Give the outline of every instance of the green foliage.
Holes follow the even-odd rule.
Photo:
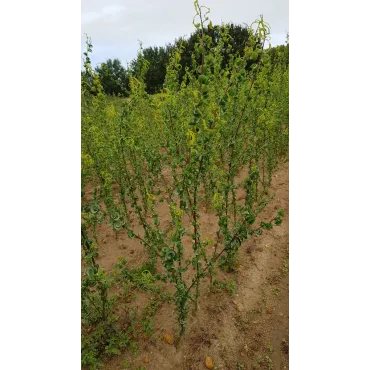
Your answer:
[[[186,70],[192,68],[194,61],[199,64],[201,63],[201,54],[194,59],[195,53],[199,53],[200,47],[198,43],[199,38],[203,31],[208,48],[217,47],[220,39],[224,37],[224,46],[220,53],[221,57],[221,68],[227,68],[232,59],[243,56],[245,47],[250,45],[249,39],[251,31],[247,25],[240,25],[231,23],[226,25],[213,25],[210,21],[207,27],[204,27],[202,32],[200,24],[188,38],[182,37],[178,39],[172,44],[168,44],[164,46],[158,46],[142,48],[142,57],[148,62],[148,69],[144,79],[146,92],[150,94],[154,94],[160,92],[163,87],[166,75],[166,67],[169,61],[171,55],[176,49],[181,48],[182,50],[180,62],[179,78],[180,82],[186,80]],[[130,75],[136,76],[140,69],[139,65],[139,61],[136,57],[126,68],[122,66],[121,62],[117,59],[109,59],[95,68],[95,71],[99,77],[105,94],[126,97],[129,95],[129,81]],[[289,44],[275,47],[268,50],[269,55],[273,66],[278,65],[287,66],[289,63]],[[259,54],[254,52],[251,59],[246,61],[246,69],[250,69],[254,61],[259,58]],[[261,45],[262,37],[256,41]]]
[[[129,80],[128,71],[123,67],[118,59],[108,59],[106,62],[95,68],[96,73],[97,73],[102,84],[103,89],[105,93],[109,95],[124,96],[128,96]]]
[[[103,355],[112,355],[132,346],[139,330],[150,336],[153,330],[152,318],[159,306],[152,300],[141,315],[127,312],[128,326],[126,331],[115,331],[114,300],[107,297],[112,284],[119,286],[124,297],[129,299],[136,290],[149,292],[157,302],[172,301],[176,307],[180,335],[184,334],[190,303],[196,310],[202,282],[209,272],[213,288],[220,282],[212,282],[218,262],[229,272],[235,269],[239,250],[245,240],[281,224],[284,214],[280,209],[272,220],[262,220],[257,228],[255,224],[261,212],[273,197],[270,190],[273,171],[288,154],[289,98],[288,66],[286,62],[286,49],[275,51],[273,64],[270,50],[263,47],[269,40],[269,25],[261,18],[239,35],[244,47],[235,51],[230,26],[217,27],[212,25],[208,17],[209,9],[195,2],[196,15],[194,19],[196,30],[188,62],[184,64],[188,45],[181,39],[169,53],[163,87],[156,95],[150,95],[146,83],[150,69],[149,55],[154,60],[162,59],[163,53],[159,50],[149,53],[141,49],[135,61],[135,73],[128,74],[130,95],[128,101],[123,101],[119,113],[105,93],[98,73],[92,70],[88,56],[92,47],[88,41],[81,98],[82,108],[82,241],[86,266],[82,287],[82,306],[83,324],[94,328],[93,335],[83,337],[83,361],[92,365]],[[105,222],[116,232],[117,238],[124,233],[144,248],[147,260],[141,268],[131,269],[124,258],[119,261],[112,276],[107,276],[96,263],[98,255],[96,225]],[[212,212],[218,218],[218,231],[210,238],[201,229],[203,201],[207,204],[207,212]],[[170,215],[170,226],[165,226],[161,217],[164,211]],[[236,283],[228,283],[224,288],[235,295]],[[174,294],[170,295],[164,291],[162,282],[170,284]],[[185,254],[186,240],[190,235],[192,243],[190,251]],[[93,195],[87,198],[86,183],[93,188]],[[88,233],[94,236],[94,242],[89,238]]]
[[[81,241],[85,254],[85,263],[86,267],[83,273],[81,292],[82,350],[81,357],[82,365],[85,365],[92,369],[96,369],[99,365],[102,357],[120,354],[122,349],[133,348],[134,344],[132,341],[133,326],[131,324],[126,331],[122,332],[116,328],[116,324],[118,319],[112,310],[114,302],[114,298],[108,298],[108,290],[112,282],[112,278],[108,277],[95,261],[98,256],[96,249],[87,234],[85,223],[82,227]]]
[[[217,280],[214,280],[211,287],[211,291],[216,292],[222,290],[226,290],[231,296],[235,296],[237,291],[237,289],[236,282],[233,280],[228,281],[230,282],[222,282],[222,283]]]
[[[155,284],[161,278],[160,274],[155,274],[153,266],[149,264],[143,264],[140,268],[136,269],[130,269],[127,265],[127,261],[121,257],[118,262],[115,266],[114,279],[117,284],[129,284],[139,290],[144,291],[149,291],[156,294],[160,294],[162,291],[161,287]]]

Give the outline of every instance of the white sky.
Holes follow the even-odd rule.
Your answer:
[[[193,0],[81,0],[81,54],[85,49],[84,41],[86,32],[91,38],[93,46],[92,61],[94,66],[98,63],[104,62],[107,58],[119,58],[124,65],[135,57],[139,46],[139,40],[143,41],[143,47],[155,46],[163,46],[167,43],[172,43],[174,39],[191,33],[194,29],[192,22],[194,14]],[[210,18],[214,25],[231,22],[237,24],[245,23],[250,24],[262,14],[265,21],[271,25],[271,42],[273,46],[285,43],[286,34],[289,30],[289,0],[204,0],[199,3],[211,8]]]

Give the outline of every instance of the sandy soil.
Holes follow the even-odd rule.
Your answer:
[[[289,254],[289,165],[288,161],[275,172],[271,186],[276,195],[274,199],[261,214],[261,220],[270,220],[275,216],[277,208],[283,208],[285,212],[282,225],[264,232],[262,236],[252,238],[243,243],[239,251],[237,271],[229,274],[218,269],[216,279],[222,282],[234,280],[236,284],[236,293],[232,295],[224,289],[210,293],[208,278],[203,281],[197,315],[189,314],[187,330],[179,343],[172,345],[166,343],[163,339],[164,333],[169,333],[175,337],[178,331],[174,304],[164,303],[154,317],[154,334],[150,339],[139,338],[138,351],[134,354],[129,351],[106,362],[102,368],[109,370],[123,369],[122,362],[128,361],[130,370],[145,368],[149,370],[172,369],[205,369],[205,357],[210,356],[213,360],[215,369],[277,369],[288,369],[289,337],[289,278],[288,274]],[[142,246],[137,242],[120,233],[116,236],[108,225],[99,225],[98,230],[100,256],[98,262],[106,271],[111,271],[121,255],[127,260],[130,267],[139,266],[147,260]],[[203,212],[201,218],[203,233],[214,235],[217,229],[217,220],[214,214]],[[135,299],[132,303],[140,309],[150,300],[150,294],[138,292]],[[164,205],[163,210],[159,210],[161,222],[169,222],[169,214]],[[191,250],[191,237],[186,245],[189,254]],[[139,226],[134,231],[142,235],[141,227]]]

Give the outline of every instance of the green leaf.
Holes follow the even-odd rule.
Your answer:
[[[257,51],[253,51],[251,55],[251,58],[250,59],[254,61],[257,60],[258,56],[258,52]]]
[[[208,80],[209,77],[205,76],[207,75],[200,75],[198,79],[201,84],[207,84]]]
[[[255,221],[255,217],[252,215],[248,215],[250,216],[247,216],[246,220],[249,225],[252,225]]]
[[[117,348],[107,348],[107,352],[112,354],[119,355],[121,354],[121,351]]]

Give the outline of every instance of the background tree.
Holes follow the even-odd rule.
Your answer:
[[[170,56],[171,52],[181,44],[182,48],[179,77],[181,83],[183,79],[187,68],[191,69],[193,55],[200,55],[196,51],[196,45],[202,30],[199,28],[189,36],[176,39],[173,44],[168,44],[163,47],[154,46],[142,49],[142,56],[148,63],[148,69],[145,76],[146,92],[150,94],[158,93],[163,87],[166,74],[166,69]],[[95,70],[99,77],[105,93],[109,95],[128,96],[129,92],[129,74],[134,76],[138,74],[139,67],[137,57],[130,64],[128,68],[124,68],[118,59],[109,59],[96,68]],[[222,68],[228,67],[232,55],[234,59],[237,55],[243,55],[245,47],[249,46],[250,28],[246,25],[231,24],[219,25],[203,29],[204,34],[210,38],[212,47],[216,46],[226,28],[228,29],[228,39],[224,44],[224,48],[222,52]],[[269,49],[269,53],[272,65],[289,66],[289,43]],[[250,68],[252,61],[248,61],[246,65],[246,71]],[[202,63],[197,57],[196,61],[198,65]],[[261,40],[257,40],[257,48]]]
[[[142,51],[144,59],[148,61],[149,65],[148,70],[145,77],[145,81],[147,88],[147,93],[152,94],[157,93],[163,86],[166,74],[166,68],[169,58],[170,51],[172,50],[172,45],[167,45],[164,47],[159,47],[155,46],[146,48]],[[132,73],[135,75],[137,71],[137,61],[135,58],[131,64]]]
[[[95,68],[96,73],[98,74],[105,93],[109,95],[113,95],[128,96],[129,81],[128,76],[128,72],[122,65],[119,59],[109,59],[105,62]]]

